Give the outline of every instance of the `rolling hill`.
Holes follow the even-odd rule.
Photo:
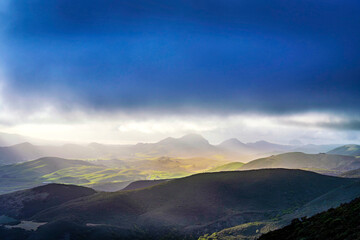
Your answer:
[[[94,160],[90,161],[76,160],[71,160],[53,157],[46,157],[35,160],[11,165],[0,166],[0,193],[4,193],[29,188],[47,183],[54,183],[75,184],[90,187],[100,191],[118,191],[125,187],[132,181],[151,179],[166,179],[182,177],[201,172],[224,163],[223,161],[216,160],[205,158],[179,158],[161,157],[150,160],[132,161],[126,162],[118,160]]]
[[[115,225],[124,229],[131,230],[135,223],[140,229],[151,229],[156,232],[171,228],[186,234],[192,234],[199,235],[207,231],[219,230],[241,224],[268,219],[273,217],[285,210],[301,206],[333,189],[352,182],[355,180],[320,175],[315,173],[299,170],[277,169],[197,174],[192,176],[173,180],[143,189],[112,193],[101,193],[77,200],[71,201],[60,206],[52,208],[35,215],[31,220],[44,222],[70,218],[80,224],[99,224],[103,226],[110,226]]]
[[[208,172],[212,172],[227,171],[233,171],[240,170],[241,168],[244,164],[245,163],[237,162],[233,162],[231,163],[230,163],[222,165],[209,169]]]
[[[360,145],[351,144],[349,145],[345,145],[334,149],[328,152],[328,154],[329,154],[348,155],[349,156],[360,156]]]
[[[57,183],[76,184],[88,186],[94,185],[97,189],[102,190],[102,184],[106,184],[109,182],[119,182],[146,178],[147,174],[141,174],[141,171],[111,168],[92,164],[86,161],[78,160],[73,160],[51,157],[46,157],[35,160],[22,163],[3,166],[0,166],[0,192],[5,193],[23,189],[25,189],[49,183]],[[117,185],[112,187],[113,188],[118,189]]]
[[[304,169],[330,174],[339,174],[343,172],[355,169],[360,168],[360,159],[356,158],[352,156],[334,155],[330,154],[307,154],[299,152],[292,152],[272,156],[264,158],[257,159],[245,164],[240,168],[243,170],[255,169],[268,168],[283,168],[300,169]]]

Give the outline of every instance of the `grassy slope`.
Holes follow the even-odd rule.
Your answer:
[[[233,162],[231,163],[227,163],[229,164],[222,165],[212,168],[209,170],[207,171],[211,172],[228,171],[232,171],[239,170],[244,164],[245,163],[237,162]]]
[[[12,191],[29,188],[47,183],[54,183],[76,184],[95,188],[98,190],[117,191],[126,186],[129,182],[144,179],[168,179],[188,176],[195,173],[204,171],[216,165],[219,165],[220,161],[204,158],[193,158],[189,159],[173,158],[164,157],[151,160],[145,160],[125,163],[121,162],[120,167],[107,167],[103,165],[96,165],[86,161],[76,160],[70,160],[59,158],[48,157],[19,164],[0,166],[0,193],[6,193]]]
[[[360,156],[360,145],[357,145],[352,144],[348,145],[345,145],[334,149],[328,152],[330,154],[346,155],[353,156]]]
[[[360,216],[359,212],[360,210],[360,199],[358,198],[347,204],[343,204],[335,209],[331,209],[325,212],[316,215],[310,218],[296,219],[292,221],[291,225],[287,226],[283,228],[266,234],[261,236],[259,240],[270,240],[274,239],[281,240],[289,240],[312,239],[324,239],[341,240],[350,239],[348,240],[356,239],[360,239],[360,232],[359,228]]]
[[[238,239],[245,240],[254,240],[262,234],[270,231],[276,229],[277,226],[275,222],[250,222],[252,223],[247,223],[243,224],[233,227],[224,229],[218,232],[217,232],[210,234],[204,234],[206,235],[200,237],[199,240],[240,240]]]
[[[325,154],[307,154],[299,152],[291,152],[258,159],[250,162],[243,165],[241,169],[247,170],[248,169],[271,168],[282,168],[303,169],[315,171],[320,172],[324,172],[337,174],[346,171],[358,168],[360,168],[360,159],[356,158],[352,156],[348,156]]]
[[[83,223],[114,224],[120,227],[132,228],[135,224],[145,226],[151,225],[157,228],[164,226],[174,226],[178,228],[185,228],[189,231],[201,234],[206,229],[219,230],[258,219],[260,220],[267,219],[285,210],[300,206],[340,185],[352,182],[353,180],[320,175],[315,173],[298,170],[274,169],[263,170],[199,174],[185,178],[172,180],[152,187],[138,190],[113,193],[100,193],[80,200],[76,200],[48,210],[36,215],[34,219],[40,221],[48,221],[57,219],[70,218]]]

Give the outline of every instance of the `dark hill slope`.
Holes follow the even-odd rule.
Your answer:
[[[346,155],[351,156],[360,156],[360,145],[350,144],[349,145],[345,145],[334,149],[328,152],[330,154]]]
[[[55,206],[59,205],[66,202],[77,198],[91,195],[96,193],[94,189],[72,185],[54,184],[48,184],[48,185],[37,187],[32,189],[19,191],[12,193],[0,195],[0,215],[4,215],[12,217],[18,219],[23,219],[29,217],[38,212],[45,209]]]
[[[112,224],[125,228],[131,228],[135,225],[140,226],[147,226],[151,225],[157,228],[168,226],[173,226],[179,229],[201,233],[204,229],[218,230],[247,222],[269,218],[273,214],[277,214],[282,210],[300,206],[339,186],[353,182],[355,180],[327,176],[300,170],[278,169],[197,174],[186,178],[172,180],[149,188],[131,191],[123,191],[115,193],[102,193],[69,202],[36,215],[34,219],[38,221],[51,221],[55,219],[65,219],[70,217],[81,223]]]
[[[339,173],[350,170],[360,168],[360,160],[352,156],[348,156],[325,154],[307,154],[299,152],[291,152],[258,159],[250,162],[242,166],[241,169],[247,170],[249,169],[272,168],[280,168],[303,169],[307,169],[322,172],[330,171],[329,172]]]
[[[347,185],[341,186],[313,200],[294,211],[285,211],[286,214],[277,216],[277,218],[269,221],[246,223],[235,227],[227,228],[215,233],[201,237],[199,240],[219,240],[240,239],[249,240],[258,238],[262,234],[269,232],[269,231],[278,229],[290,224],[293,218],[310,217],[318,213],[328,210],[328,209],[337,207],[344,203],[347,203],[360,196],[360,180]]]
[[[360,168],[358,169],[352,170],[345,172],[341,174],[342,177],[353,178],[360,178]]]
[[[335,209],[331,209],[325,212],[323,212],[307,219],[294,219],[291,224],[281,229],[270,232],[260,237],[259,240],[289,240],[312,239],[350,240],[360,239],[360,231],[359,227],[360,221],[360,198],[357,198],[349,203],[341,205]]]
[[[132,190],[144,188],[153,186],[167,181],[169,180],[163,179],[159,180],[141,180],[132,182],[124,188],[121,190]]]

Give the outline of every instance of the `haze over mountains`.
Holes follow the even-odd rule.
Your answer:
[[[245,144],[236,139],[230,139],[225,141],[218,145],[213,145],[200,135],[190,134],[179,138],[167,138],[156,143],[140,143],[133,145],[109,145],[96,143],[92,143],[87,145],[67,144],[58,146],[54,145],[35,145],[29,142],[21,143],[12,146],[0,147],[0,165],[22,162],[48,156],[73,159],[111,159],[115,158],[125,160],[135,160],[165,156],[174,157],[206,157],[234,161],[239,161],[246,162],[255,158],[268,155],[291,151],[301,150],[306,153],[317,153],[331,150],[336,146],[332,145],[310,145],[305,145],[301,147],[297,145],[282,145],[261,141]]]

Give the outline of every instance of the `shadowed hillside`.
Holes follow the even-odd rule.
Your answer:
[[[73,201],[40,213],[32,218],[37,221],[53,221],[57,219],[65,219],[70,217],[78,222],[96,224],[114,225],[125,228],[131,229],[134,224],[146,228],[150,226],[154,229],[168,227],[174,227],[182,231],[200,234],[210,229],[217,230],[249,222],[271,218],[286,209],[296,208],[341,185],[350,183],[354,180],[320,175],[315,173],[298,170],[274,169],[263,170],[199,174],[185,178],[172,180],[152,187],[138,190],[113,193],[102,193],[79,200]]]
[[[360,197],[348,203],[341,206],[316,215],[310,218],[294,219],[290,225],[283,228],[266,234],[260,237],[259,240],[290,240],[313,239],[326,239],[339,240],[350,239],[348,240],[356,239],[360,239],[360,229],[359,231],[360,216],[359,212],[360,206]]]
[[[296,209],[284,211],[284,214],[281,214],[272,219],[268,219],[267,221],[246,223],[241,225],[230,228],[227,228],[212,234],[207,234],[201,237],[200,240],[223,240],[236,239],[253,240],[258,238],[262,234],[269,232],[269,231],[278,229],[291,223],[292,219],[296,218],[309,217],[332,208],[338,207],[340,205],[351,201],[360,196],[360,181],[356,181],[351,183],[334,189]]]
[[[31,216],[38,212],[51,207],[57,206],[70,200],[75,199],[81,197],[88,196],[96,193],[95,190],[88,188],[73,185],[53,184],[49,184],[47,185],[38,187],[27,190],[18,191],[10,194],[0,195],[0,216],[4,215],[18,219],[23,219]]]
[[[170,180],[163,180],[143,180],[135,181],[131,183],[121,190],[127,191],[125,190],[132,190],[144,188],[153,186]]]

